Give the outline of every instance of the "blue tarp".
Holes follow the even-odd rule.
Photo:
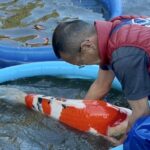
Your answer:
[[[136,122],[128,134],[128,136],[125,142],[124,141],[123,150],[150,150],[150,116],[146,116],[144,117],[143,117],[137,120]]]

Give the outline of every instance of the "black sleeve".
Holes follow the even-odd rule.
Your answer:
[[[112,57],[112,68],[116,76],[121,83],[123,90],[125,95],[128,100],[135,100],[143,98],[150,95],[150,78],[148,70],[149,57],[148,56],[142,49],[134,47],[122,47],[113,52]]]
[[[109,70],[109,67],[106,65],[102,65],[99,67],[103,70]]]

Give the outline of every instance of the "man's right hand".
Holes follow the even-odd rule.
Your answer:
[[[98,77],[91,86],[84,99],[91,100],[96,100],[103,99],[104,97],[109,91],[111,87],[112,82],[115,76],[113,72],[114,71],[108,70],[99,70]]]

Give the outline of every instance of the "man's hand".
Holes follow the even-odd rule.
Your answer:
[[[111,87],[112,82],[114,78],[114,74],[112,70],[99,70],[99,74],[98,77],[91,86],[89,90],[84,99],[91,100],[98,100],[104,98],[104,97],[109,91]]]
[[[135,101],[128,100],[129,104],[132,109],[132,114],[129,118],[128,126],[126,132],[122,138],[120,139],[116,145],[119,145],[123,143],[127,137],[127,133],[131,130],[130,129],[137,119],[143,116],[150,115],[150,108],[148,102],[148,98],[147,97],[137,100],[133,100]]]

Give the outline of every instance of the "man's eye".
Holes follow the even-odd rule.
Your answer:
[[[79,69],[85,67],[85,65],[81,65],[80,64]]]

